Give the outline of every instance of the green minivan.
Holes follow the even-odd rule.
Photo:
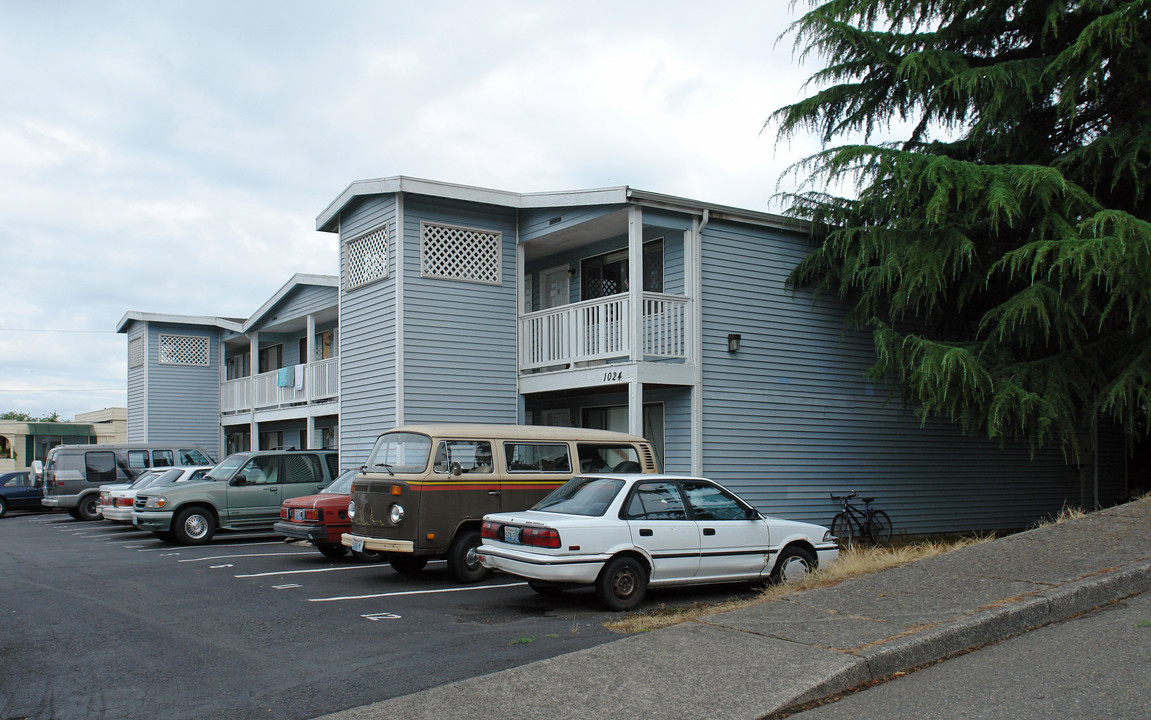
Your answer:
[[[142,490],[136,497],[132,521],[135,526],[152,532],[163,539],[189,545],[209,543],[217,529],[270,529],[279,520],[281,503],[286,499],[315,494],[328,485],[339,472],[338,453],[333,450],[244,451],[230,455],[198,481]]]

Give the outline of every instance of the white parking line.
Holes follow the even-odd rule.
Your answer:
[[[225,547],[249,547],[257,545],[264,545],[271,544],[282,545],[282,541],[269,541],[265,542],[245,543],[223,544],[214,544],[206,546],[181,546],[183,550],[206,549],[215,549]],[[136,552],[149,552],[173,549],[171,545],[166,545],[163,547],[151,548],[139,550]]]
[[[302,570],[296,570],[276,572],[268,572],[260,573],[235,575],[236,578],[243,578],[272,576],[313,573],[339,571],[367,569],[377,569],[380,567],[375,564],[363,565]]]
[[[323,598],[309,598],[308,602],[325,602],[366,599],[412,595],[436,594],[442,593],[515,587],[527,585],[526,582],[508,584],[472,586],[416,591],[402,591],[386,593],[351,596],[343,596]]]
[[[313,553],[301,552],[287,552],[283,553],[256,553],[228,555],[207,556],[201,557],[184,559],[177,561],[182,563],[235,558],[248,557],[263,557],[286,556],[297,556],[310,555]]]

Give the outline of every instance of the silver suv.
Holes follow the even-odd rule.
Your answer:
[[[190,545],[209,543],[217,529],[271,529],[279,519],[281,503],[286,499],[315,494],[328,485],[339,472],[338,452],[330,450],[238,452],[227,457],[201,479],[164,487],[148,487],[136,494],[132,520],[137,527],[151,531],[163,539]]]

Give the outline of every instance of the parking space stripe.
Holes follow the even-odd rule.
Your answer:
[[[215,549],[225,547],[249,547],[257,545],[265,545],[270,544],[283,545],[283,541],[267,541],[265,542],[243,543],[221,544],[217,544],[206,546],[185,546],[165,545],[161,547],[139,550],[136,552],[146,552],[162,550],[170,550],[174,548],[179,548],[183,550],[210,549]]]
[[[180,563],[195,562],[246,557],[263,557],[286,556],[299,556],[310,555],[314,554],[303,551],[296,551],[294,552],[272,553],[256,553],[227,555],[207,556],[195,558],[191,558],[179,560]]]
[[[432,594],[503,588],[526,586],[526,582],[513,583],[496,585],[482,585],[414,591],[401,591],[386,593],[351,596],[343,596],[323,598],[309,598],[307,602],[326,602],[367,599],[399,596]]]
[[[353,570],[366,569],[379,569],[379,565],[375,564],[369,564],[346,567],[337,567],[302,570],[296,570],[235,575],[235,577],[240,578],[260,577],[312,573]]]

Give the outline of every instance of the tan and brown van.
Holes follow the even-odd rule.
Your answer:
[[[564,427],[475,424],[431,424],[398,427],[379,436],[360,475],[353,481],[349,511],[351,531],[342,535],[342,544],[358,552],[373,550],[387,553],[392,567],[400,573],[418,573],[431,558],[447,557],[449,571],[461,582],[478,582],[487,572],[474,556],[480,541],[480,525],[484,514],[527,509],[557,487],[582,472],[660,472],[651,444],[641,437],[616,432]]]

